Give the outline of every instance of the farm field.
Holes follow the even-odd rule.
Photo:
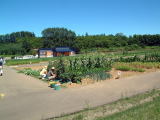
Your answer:
[[[143,49],[134,50],[130,51],[126,51],[122,49],[124,48],[120,49],[115,48],[115,50],[111,51],[107,49],[101,49],[93,52],[89,52],[89,51],[85,53],[81,54],[76,54],[76,56],[67,56],[62,58],[66,59],[79,58],[94,56],[96,57],[103,56],[110,58],[123,57],[128,56],[141,55],[145,55],[147,53],[156,53],[154,52],[159,53],[160,51],[160,47],[147,47]],[[7,65],[16,65],[27,64],[31,64],[43,62],[48,62],[54,60],[55,60],[58,58],[56,57],[52,58],[43,58],[35,59],[19,60],[7,60],[6,66]],[[7,56],[1,55],[5,57]]]
[[[96,55],[92,56],[88,55],[68,57],[60,57],[50,58],[38,59],[34,59],[37,63],[37,60],[41,61],[42,60],[50,60],[49,63],[45,62],[37,64],[38,65],[30,63],[29,65],[21,65],[14,67],[21,73],[25,73],[26,75],[30,75],[34,77],[39,78],[39,74],[41,70],[44,66],[48,65],[48,66],[47,70],[54,66],[56,68],[57,74],[57,79],[62,81],[61,83],[66,87],[71,87],[76,86],[86,85],[105,80],[109,80],[123,78],[141,74],[144,73],[154,72],[160,69],[160,53],[158,52],[149,53],[144,53],[144,55],[125,56],[113,57],[109,57],[105,55]],[[23,63],[21,60],[17,60],[17,62],[20,61]],[[26,61],[28,60],[23,60]]]
[[[113,63],[113,67],[109,72],[109,74],[112,76],[106,80],[112,80],[116,79],[118,71],[121,71],[121,75],[120,78],[124,78],[138,75],[146,73],[154,72],[158,71],[160,67],[160,63],[152,62],[154,63],[149,62],[149,63],[136,62],[128,63],[122,63],[118,62],[114,64]],[[42,64],[29,65],[25,66],[26,65],[21,65],[14,67],[13,68],[19,71],[21,71],[28,72],[26,71],[30,69],[38,76],[39,76],[39,72],[36,71],[40,71],[43,67],[47,65],[49,63],[42,63],[44,64],[40,63]],[[78,87],[86,85],[96,83],[94,82],[98,82],[97,81],[90,79],[82,79],[82,83],[80,84],[64,84],[64,86],[69,87]],[[34,78],[34,75],[33,76]]]

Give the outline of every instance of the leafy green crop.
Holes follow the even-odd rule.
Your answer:
[[[19,71],[19,73],[23,73],[27,75],[38,77],[40,74],[40,72],[35,70],[30,69],[32,68],[29,68]]]

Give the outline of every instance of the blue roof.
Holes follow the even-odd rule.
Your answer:
[[[57,52],[72,52],[73,50],[69,47],[55,47],[57,48],[52,49],[54,48],[40,48],[39,51],[42,50],[49,50]]]
[[[38,50],[54,50],[51,48],[41,48]]]
[[[69,47],[57,47],[53,50],[56,52],[69,52],[74,51]]]

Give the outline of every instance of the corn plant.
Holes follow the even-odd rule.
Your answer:
[[[70,59],[65,61],[61,59],[55,62],[52,62],[55,64],[56,70],[58,75],[57,76],[60,80],[61,78],[63,82],[69,81],[76,82],[80,82],[82,78],[86,77],[88,75],[92,76],[92,74],[98,78],[94,78],[98,80],[107,78],[109,77],[102,77],[105,76],[109,76],[106,74],[104,74],[105,72],[110,70],[112,66],[112,61],[109,60],[103,57],[84,57],[80,58]],[[103,72],[103,74],[100,73]]]

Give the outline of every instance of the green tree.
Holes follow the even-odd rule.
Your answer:
[[[31,49],[31,44],[27,41],[23,41],[22,46],[23,49],[25,49],[25,52],[28,53]]]
[[[46,47],[51,47],[66,46],[70,46],[70,47],[74,46],[75,42],[76,35],[75,32],[72,31],[65,28],[48,28],[46,29],[45,29],[42,31],[42,35],[44,39],[44,41],[43,46]]]
[[[15,43],[17,38],[21,38],[30,37],[35,37],[35,34],[31,32],[25,31],[21,31],[19,32],[14,32],[10,34],[0,35],[0,43]]]
[[[17,40],[16,44],[17,43],[21,44],[25,41],[29,42],[30,46],[31,44],[31,49],[38,49],[43,47],[43,42],[44,42],[43,38],[37,37],[27,37],[23,38],[17,38],[16,42]]]

